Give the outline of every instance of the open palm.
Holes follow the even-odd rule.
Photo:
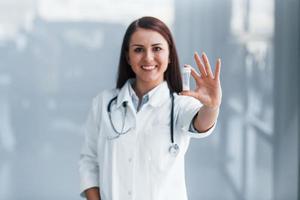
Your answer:
[[[183,95],[191,96],[197,99],[204,105],[210,108],[217,108],[219,107],[221,103],[222,93],[220,81],[220,75],[221,61],[222,60],[218,59],[216,65],[215,72],[213,75],[209,61],[205,53],[202,54],[202,62],[200,56],[196,53],[195,52],[194,56],[196,63],[201,74],[198,73],[194,68],[189,65],[184,66],[191,68],[191,74],[195,80],[196,84],[196,86],[195,90],[191,91],[184,91],[180,93]]]

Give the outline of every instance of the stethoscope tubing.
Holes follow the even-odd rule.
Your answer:
[[[112,120],[111,113],[111,106],[113,101],[117,100],[117,97],[119,96],[114,96],[109,102],[107,106],[107,112],[109,116],[109,120],[111,125],[113,129],[116,134],[116,136],[108,139],[114,139],[118,138],[122,135],[125,134],[131,130],[131,128],[127,129],[129,130],[124,131],[125,124],[127,111],[127,103],[129,102],[123,102],[122,105],[125,111],[125,113],[123,119],[122,129],[120,133],[115,127]],[[170,92],[171,99],[171,103],[170,122],[170,137],[172,145],[170,146],[169,151],[172,155],[176,156],[178,154],[179,148],[178,143],[177,145],[174,141],[174,96],[172,92]]]

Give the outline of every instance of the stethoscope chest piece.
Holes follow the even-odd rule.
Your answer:
[[[177,156],[179,152],[179,146],[176,144],[172,144],[169,148],[169,153],[173,156]]]

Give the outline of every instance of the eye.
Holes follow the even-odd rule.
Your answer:
[[[159,51],[163,49],[160,47],[154,47],[153,50],[155,51]]]
[[[138,53],[143,51],[143,48],[139,47],[137,48],[136,49],[135,47],[134,52]]]

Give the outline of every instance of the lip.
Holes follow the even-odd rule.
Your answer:
[[[158,65],[142,65],[141,68],[145,70],[150,71],[158,67],[156,66]]]

